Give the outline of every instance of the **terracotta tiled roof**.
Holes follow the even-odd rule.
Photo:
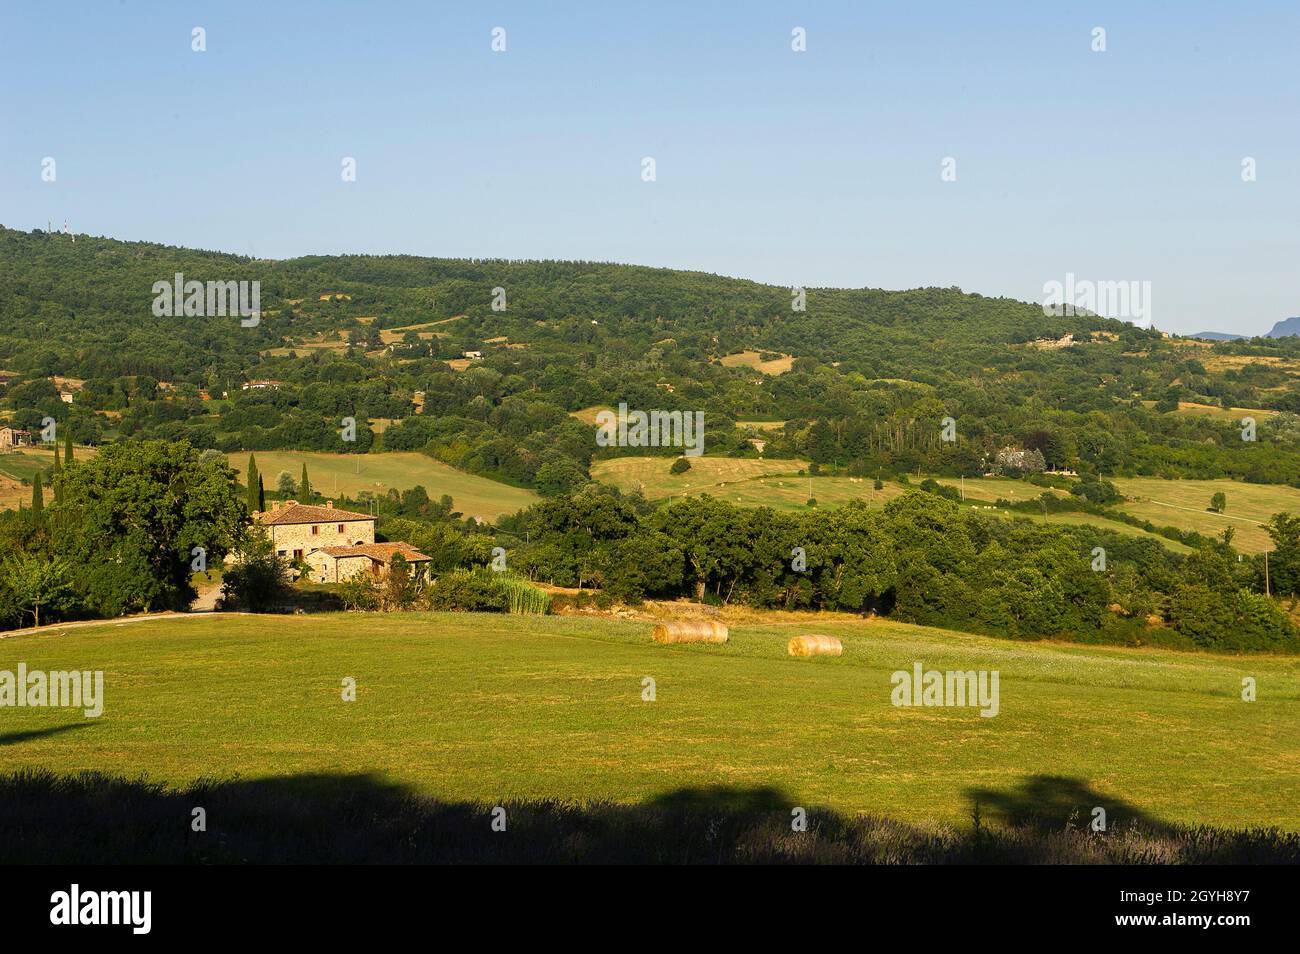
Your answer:
[[[329,547],[323,548],[319,551],[336,558],[364,556],[385,563],[389,563],[394,555],[400,553],[407,562],[429,562],[431,558],[421,553],[409,544],[401,542],[371,544],[357,546]]]
[[[259,513],[254,516],[261,523],[267,525],[308,524],[317,524],[334,522],[363,521],[375,521],[376,517],[366,514],[352,512],[330,507],[306,505],[290,502],[288,506]]]

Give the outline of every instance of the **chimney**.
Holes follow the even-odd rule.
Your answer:
[[[326,500],[326,509],[334,509],[334,500]]]
[[[283,502],[282,506],[286,508],[296,506],[298,505],[298,501],[290,499]]]

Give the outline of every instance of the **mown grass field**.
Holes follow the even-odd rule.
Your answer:
[[[1273,548],[1271,541],[1261,525],[1277,512],[1300,513],[1300,489],[1287,486],[1252,484],[1231,480],[1167,480],[1159,478],[1116,478],[1114,482],[1124,495],[1133,499],[1120,505],[1126,511],[1158,525],[1172,525],[1194,530],[1209,536],[1217,536],[1228,526],[1235,528],[1234,546],[1243,552],[1256,553]],[[1212,495],[1223,491],[1227,500],[1226,513],[1218,514],[1207,511]]]
[[[597,480],[613,484],[626,491],[640,490],[649,499],[706,493],[721,496],[743,492],[733,485],[769,474],[788,474],[788,481],[801,480],[805,492],[799,504],[806,503],[807,479],[794,477],[799,470],[809,465],[803,460],[769,460],[699,456],[690,458],[691,470],[675,476],[669,470],[676,458],[671,456],[644,456],[640,457],[621,457],[593,462],[591,474]]]
[[[1134,810],[1159,821],[1300,829],[1300,659],[1218,657],[1162,651],[1015,643],[881,621],[739,622],[726,646],[662,646],[650,641],[650,624],[589,618],[440,614],[338,615],[301,617],[211,616],[109,624],[0,639],[0,669],[103,669],[106,707],[98,720],[64,709],[0,708],[0,739],[6,769],[37,768],[64,774],[95,769],[179,786],[203,778],[260,778],[361,773],[437,798],[495,804],[518,798],[639,804],[689,788],[775,789],[797,805],[817,805],[849,814],[875,812],[905,820],[968,823],[976,791],[991,822],[997,804],[1070,797],[1108,807],[1112,818]],[[895,708],[889,674],[917,662],[936,669],[998,669],[1001,712],[990,719],[969,708]],[[793,659],[785,655],[788,636],[809,630],[843,637],[843,658]],[[1240,700],[1242,676],[1258,679],[1258,702]],[[356,702],[340,698],[345,676],[357,680]],[[656,701],[642,699],[644,678],[655,679]]]
[[[964,489],[965,500],[990,505],[1000,499],[1016,502],[1035,500],[1047,489],[1022,481],[1003,478],[967,478],[964,482],[954,478],[937,478],[939,483]],[[1053,524],[1094,526],[1124,535],[1149,539],[1173,551],[1184,554],[1192,552],[1188,546],[1122,522],[1083,512],[1049,514],[1045,515],[1003,510],[990,511],[1002,516],[1026,518]],[[1186,526],[1184,522],[1176,519],[1152,520],[1158,526]]]
[[[345,493],[352,497],[364,489],[381,496],[393,488],[404,490],[422,484],[433,500],[450,493],[457,511],[489,521],[525,508],[539,498],[533,492],[460,471],[420,453],[406,452],[354,455],[291,451],[256,451],[255,456],[266,490],[273,491],[280,472],[289,472],[296,482],[300,477],[303,463],[307,465],[309,479],[315,491],[328,497]],[[249,452],[227,454],[231,466],[242,474],[247,466]]]

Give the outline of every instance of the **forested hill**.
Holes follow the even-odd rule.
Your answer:
[[[0,229],[0,369],[14,375],[0,395],[0,416],[27,427],[52,414],[84,441],[157,436],[225,450],[275,447],[363,452],[375,445],[368,422],[386,422],[385,449],[417,449],[471,471],[554,492],[585,482],[593,455],[646,452],[594,446],[589,409],[625,401],[633,408],[706,411],[709,454],[756,454],[744,421],[784,422],[765,432],[767,456],[805,456],[825,467],[858,474],[899,472],[976,473],[1004,446],[1040,450],[1049,468],[1298,482],[1295,413],[1300,410],[1300,339],[1212,343],[1172,339],[1101,317],[1044,315],[1040,305],[937,288],[897,291],[808,288],[805,311],[794,309],[791,289],[700,273],[590,262],[478,261],[392,256],[318,256],[279,261],[97,238]],[[179,273],[189,282],[260,281],[260,323],[244,328],[238,316],[155,317],[153,285]],[[1234,417],[1241,408],[1258,410],[1258,441],[1244,443]],[[357,441],[340,446],[339,420],[348,415],[360,424]],[[957,442],[939,442],[939,420],[957,420]],[[1182,413],[1185,404],[1224,410],[1219,415]],[[276,387],[241,390],[250,380],[272,380]],[[77,389],[70,405],[57,392]]]
[[[791,289],[702,273],[591,262],[477,261],[396,256],[313,256],[279,262],[143,243],[0,229],[0,366],[21,366],[33,343],[59,354],[62,374],[80,377],[142,373],[170,380],[216,365],[251,372],[261,349],[300,342],[325,330],[372,332],[466,314],[471,319],[452,336],[468,350],[479,350],[484,340],[507,334],[512,342],[590,353],[596,359],[643,354],[669,337],[672,350],[692,361],[750,348],[780,352],[876,377],[940,377],[945,369],[933,360],[934,352],[955,347],[967,371],[988,361],[1007,367],[1005,345],[1106,329],[1138,344],[1152,335],[1117,322],[1081,317],[1047,318],[1038,305],[966,294],[956,289],[881,290],[808,289],[806,311],[793,310]],[[180,273],[188,280],[260,280],[264,318],[255,331],[228,320],[158,319],[151,313],[152,285]],[[492,310],[493,288],[505,289],[505,311]],[[320,302],[325,293],[345,294],[351,299]]]

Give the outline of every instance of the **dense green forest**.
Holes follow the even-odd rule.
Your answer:
[[[766,433],[765,457],[807,457],[826,472],[884,475],[922,471],[950,475],[983,473],[1005,447],[1041,452],[1041,466],[1105,475],[1224,477],[1300,486],[1300,337],[1203,344],[1095,316],[1046,316],[1039,305],[939,288],[899,291],[807,288],[806,311],[793,311],[791,289],[700,273],[591,262],[476,261],[390,256],[335,256],[276,261],[114,240],[0,229],[0,368],[15,375],[0,391],[0,414],[26,428],[52,415],[85,444],[126,438],[183,439],[200,449],[420,450],[457,467],[553,494],[580,489],[594,457],[675,450],[596,446],[591,425],[571,413],[597,406],[706,412],[706,453],[754,457],[744,421],[784,422]],[[260,281],[262,314],[256,327],[243,327],[237,317],[154,317],[152,285],[180,273],[196,281]],[[720,360],[743,351],[791,359],[785,373],[769,374]],[[1179,414],[1180,402],[1257,411],[1251,441],[1234,414]],[[60,399],[55,376],[85,382],[70,405]],[[355,440],[342,440],[343,418],[356,420]],[[242,389],[251,380],[278,381],[277,387]],[[941,437],[945,417],[954,420],[951,442]],[[368,422],[395,422],[380,436]]]

